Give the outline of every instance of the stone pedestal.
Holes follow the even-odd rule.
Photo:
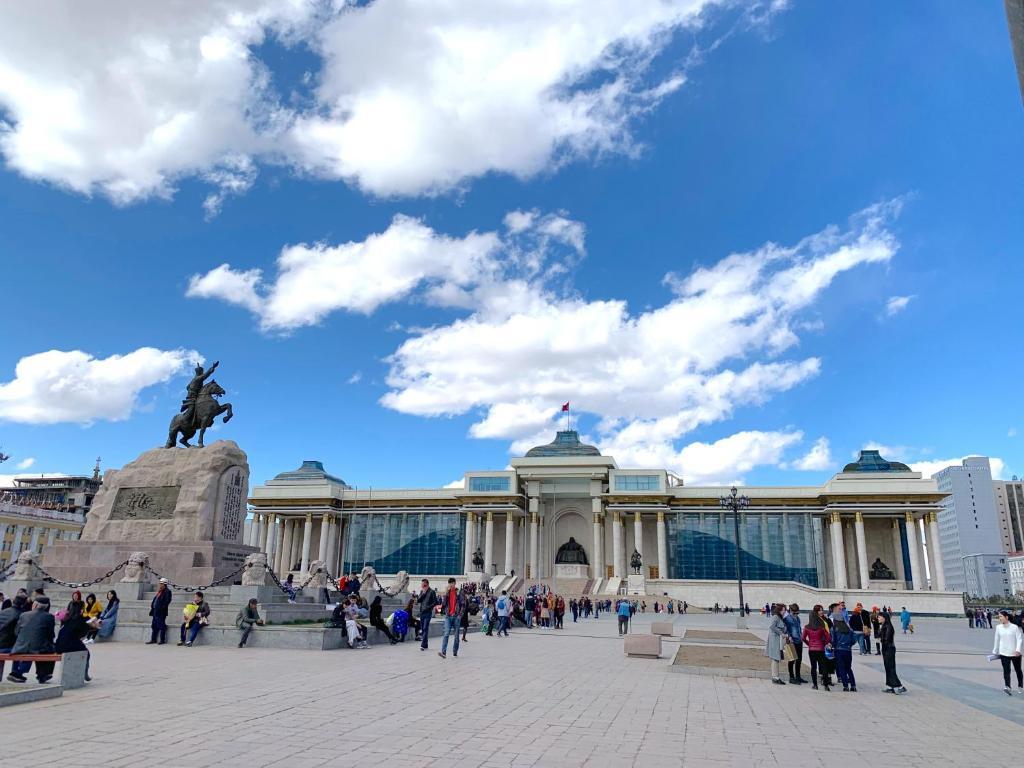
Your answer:
[[[193,586],[207,585],[236,571],[256,548],[241,543],[249,474],[246,454],[232,441],[219,441],[202,448],[159,448],[146,452],[120,470],[109,470],[96,497],[79,541],[56,542],[42,550],[41,565],[50,575],[65,581],[85,581],[97,578],[136,552],[147,552],[152,570],[178,584]],[[240,573],[233,581],[241,581]]]
[[[646,594],[646,579],[644,575],[640,574],[630,574],[627,578],[627,594],[632,595],[641,595]]]
[[[473,583],[478,584],[483,583],[484,579],[484,573],[481,571],[471,571],[466,573],[466,579],[468,583]]]
[[[554,565],[556,579],[584,579],[588,578],[589,572],[588,566],[577,564],[565,564],[563,563]]]
[[[895,591],[904,588],[904,583],[897,580],[869,580],[866,586],[861,588],[872,591]]]

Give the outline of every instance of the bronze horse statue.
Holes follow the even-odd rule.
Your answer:
[[[220,403],[216,398],[225,394],[225,390],[213,379],[202,387],[196,399],[194,407],[175,416],[170,423],[167,441],[164,448],[174,448],[177,436],[181,435],[180,444],[185,447],[192,447],[188,441],[199,431],[198,447],[204,447],[204,436],[206,429],[212,426],[217,416],[226,412],[223,423],[227,423],[233,416],[232,404],[228,403]]]

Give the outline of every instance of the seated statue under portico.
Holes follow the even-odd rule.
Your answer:
[[[893,580],[896,578],[892,571],[882,562],[880,558],[876,558],[870,569],[870,578],[873,580]]]
[[[579,543],[575,541],[574,537],[570,537],[569,541],[559,547],[556,554],[555,564],[589,565],[589,561],[583,548]]]

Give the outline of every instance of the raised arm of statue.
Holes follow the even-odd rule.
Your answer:
[[[212,375],[219,364],[219,361],[215,361],[203,374],[202,379],[204,381]]]

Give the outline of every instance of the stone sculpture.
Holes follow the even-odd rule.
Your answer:
[[[630,561],[630,565],[633,570],[635,574],[640,574],[642,566],[642,558],[640,554],[637,549],[634,549]]]
[[[472,558],[472,562],[474,566],[477,570],[482,570],[484,564],[484,560],[480,549],[478,547],[474,553]]]
[[[13,581],[30,581],[37,580],[39,577],[34,554],[28,550],[21,552],[17,559],[14,572],[10,579]]]
[[[556,554],[555,564],[570,564],[589,565],[588,559],[583,548],[579,543],[575,541],[574,537],[570,537],[569,541],[560,546]]]
[[[876,558],[870,569],[870,578],[873,580],[891,580],[895,579],[895,576],[891,570],[882,562],[880,558]]]
[[[204,447],[204,432],[213,424],[217,416],[226,412],[223,423],[227,423],[234,415],[231,403],[221,403],[216,399],[227,393],[215,380],[205,381],[219,365],[219,360],[205,371],[201,365],[196,366],[194,375],[187,387],[187,395],[182,404],[180,413],[173,418],[170,424],[165,448],[174,448],[179,434],[181,447],[192,447],[187,441],[199,432],[198,447]]]
[[[266,553],[260,552],[255,552],[247,556],[245,560],[245,568],[242,573],[241,578],[241,586],[266,586],[268,582],[267,566],[268,562]]]
[[[128,562],[125,568],[124,575],[120,580],[124,583],[145,583],[149,581],[148,570],[150,564],[148,554],[144,552],[133,552],[128,558]]]

